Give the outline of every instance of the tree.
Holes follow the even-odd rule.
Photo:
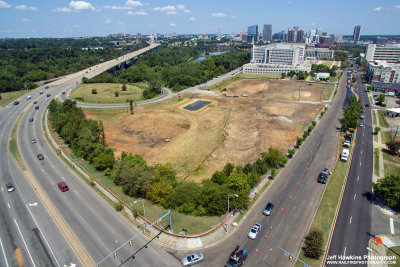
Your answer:
[[[126,91],[127,89],[127,88],[126,84],[123,84],[122,87],[122,91]]]
[[[400,141],[391,141],[387,143],[386,144],[386,145],[391,153],[393,155],[397,155],[399,154],[400,146]]]
[[[97,94],[97,90],[95,88],[93,89],[92,90],[92,94]]]
[[[385,95],[384,94],[380,94],[377,99],[378,104],[381,105],[385,102]]]
[[[114,208],[117,210],[115,211],[120,211],[122,210],[124,205],[122,201],[116,201],[118,202],[114,202]]]
[[[288,155],[291,159],[295,153],[296,150],[294,149],[288,149]]]
[[[323,251],[322,246],[323,248],[323,238],[322,231],[316,228],[312,228],[305,239],[303,249],[305,253],[305,256],[310,258],[317,259],[322,255]]]
[[[381,128],[379,127],[375,127],[375,131],[374,134],[377,135],[381,130]]]
[[[300,147],[303,141],[303,138],[299,137],[297,137],[296,142],[297,147]]]
[[[133,114],[134,114],[133,99],[128,99],[130,109],[130,113]]]
[[[286,73],[282,72],[281,75],[281,79],[284,79],[286,77]]]
[[[119,92],[117,91],[115,91],[114,95],[115,93],[115,97],[118,97],[119,96]]]
[[[377,183],[372,183],[372,186],[374,190],[374,194],[378,197],[382,199],[386,205],[396,211],[400,211],[400,177],[399,175],[391,174],[393,175],[388,175],[383,178],[378,180]]]

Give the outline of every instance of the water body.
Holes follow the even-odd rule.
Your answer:
[[[184,109],[191,111],[195,111],[200,109],[205,106],[211,103],[211,101],[206,101],[200,100],[198,101],[197,101],[184,107]]]
[[[193,60],[193,62],[200,62],[205,60],[206,58],[206,56],[204,52],[201,56]],[[223,54],[228,52],[230,51],[223,51],[219,52],[213,52],[209,53],[210,56],[214,56]]]

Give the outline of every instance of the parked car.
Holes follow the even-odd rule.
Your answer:
[[[37,154],[37,158],[40,160],[43,160],[44,158],[45,157],[41,154]]]
[[[349,150],[347,149],[343,149],[342,153],[341,154],[341,161],[346,162],[347,162],[349,154]]]
[[[202,253],[195,253],[186,257],[181,260],[182,266],[188,266],[196,264],[201,262],[205,259],[204,258]]]
[[[350,141],[346,140],[345,140],[342,145],[343,145],[343,147],[349,148],[351,145]]]
[[[257,223],[252,227],[252,228],[249,233],[248,236],[251,239],[255,239],[261,230],[261,225]]]
[[[58,183],[58,188],[63,192],[68,191],[69,189],[69,188],[65,182],[62,181]]]
[[[323,169],[320,173],[318,177],[318,182],[321,183],[325,184],[326,183],[329,176],[329,172],[327,168],[326,168],[324,169]]]
[[[266,207],[263,212],[263,214],[269,216],[271,213],[273,209],[274,205],[270,202],[266,205]]]
[[[8,183],[7,185],[6,183],[7,192],[11,192],[15,190],[15,189],[12,183]]]

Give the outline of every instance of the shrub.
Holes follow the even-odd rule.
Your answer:
[[[294,156],[293,155],[295,154],[295,149],[289,149],[288,151],[288,155],[290,158]]]
[[[97,94],[97,90],[96,89],[92,89],[92,94]]]
[[[302,139],[304,138],[298,137],[297,136],[296,144],[299,148],[300,147],[304,140]]]
[[[305,240],[304,244],[303,249],[305,253],[305,256],[310,258],[317,259],[322,255],[323,251],[322,246],[323,248],[323,238],[321,230],[320,230],[316,228],[312,228],[308,234]]]
[[[273,180],[276,176],[277,174],[277,169],[276,168],[272,168],[270,175]]]
[[[112,172],[110,168],[109,167],[105,170],[104,170],[103,174],[106,176],[111,176]]]
[[[114,95],[115,93],[115,97],[118,97],[119,96],[119,92],[117,91],[115,91]]]
[[[118,202],[114,202],[114,207],[116,210],[117,211],[121,211],[123,208],[123,202],[121,201],[116,201]]]
[[[314,126],[316,126],[316,121],[312,121],[312,126],[316,127]]]
[[[375,127],[375,131],[374,134],[378,134],[381,130],[381,128],[379,127]]]
[[[127,89],[127,88],[126,84],[123,84],[122,87],[122,91],[126,91]]]

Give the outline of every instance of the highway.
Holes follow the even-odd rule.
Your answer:
[[[129,222],[121,216],[116,214],[115,210],[95,193],[61,161],[45,139],[42,128],[42,119],[46,106],[54,96],[70,89],[81,79],[81,75],[71,75],[58,81],[48,89],[40,88],[31,93],[33,99],[25,100],[23,96],[19,100],[21,104],[16,106],[11,104],[1,110],[1,148],[6,151],[9,134],[18,115],[26,108],[26,112],[22,115],[18,130],[18,145],[28,171],[23,174],[16,175],[18,170],[13,164],[8,154],[3,153],[1,160],[2,187],[0,216],[4,226],[0,234],[1,240],[1,250],[4,255],[0,261],[1,266],[18,266],[17,259],[21,258],[27,266],[75,266],[90,266],[98,262],[137,233]],[[117,260],[111,257],[103,262],[101,266],[117,266],[134,264],[138,266],[179,266],[179,261],[159,246],[140,236],[134,240],[132,247],[127,246],[119,250]],[[71,190],[62,193],[57,187],[58,181],[65,181],[69,186]],[[5,184],[11,181],[16,185],[17,191],[10,193],[5,192]],[[16,257],[14,252],[17,248],[22,253],[22,257]],[[44,160],[38,160],[37,153],[44,154]],[[38,101],[39,110],[35,110],[33,101]],[[96,72],[108,69],[106,64]],[[40,95],[38,90],[44,90],[44,94]],[[15,216],[20,228],[14,222]],[[31,142],[32,138],[36,138],[36,143]],[[29,122],[29,118],[33,118],[33,122]],[[81,243],[80,247],[74,245]],[[85,76],[89,75],[84,71]],[[50,97],[45,96],[50,93]]]
[[[367,249],[371,231],[371,207],[370,200],[373,164],[373,137],[372,120],[370,107],[364,107],[365,115],[364,121],[364,127],[358,127],[352,161],[349,172],[347,182],[335,227],[328,254],[328,259],[334,259],[335,255],[356,256],[361,256],[368,255]],[[366,92],[359,73],[357,73],[356,78],[357,84],[355,85],[356,93],[358,94],[363,105],[369,103],[368,96]],[[339,266],[339,264],[326,264],[330,266]]]
[[[340,126],[339,119],[342,113],[342,107],[346,92],[345,85],[347,75],[343,75],[339,83],[338,92],[328,111],[300,149],[296,152],[295,156],[279,174],[275,180],[263,194],[253,208],[248,213],[233,234],[216,246],[200,250],[204,253],[205,261],[201,266],[223,266],[234,248],[238,245],[249,252],[245,266],[291,266],[288,257],[277,246],[281,247],[296,256],[302,245],[301,239],[306,235],[326,186],[317,182],[318,173],[324,168],[333,169],[338,151],[338,139]],[[255,223],[260,223],[262,227],[261,233],[254,241],[247,237],[248,232]],[[270,216],[264,216],[262,212],[268,202],[274,203],[275,207]],[[179,256],[190,253],[188,251],[175,253]]]

